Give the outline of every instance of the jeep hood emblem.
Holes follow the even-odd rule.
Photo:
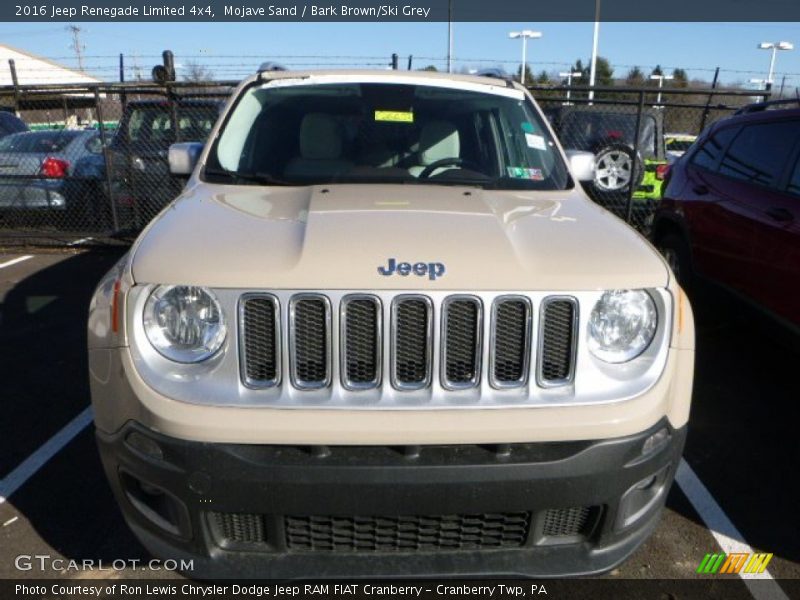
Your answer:
[[[422,277],[427,275],[430,280],[435,280],[445,274],[446,270],[444,263],[434,262],[418,262],[413,264],[408,262],[402,262],[398,263],[395,258],[389,258],[387,266],[379,266],[377,269],[379,274],[387,277],[396,274],[404,277],[411,274]]]

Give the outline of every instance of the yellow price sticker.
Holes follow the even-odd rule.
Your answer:
[[[389,122],[412,123],[414,122],[414,117],[413,112],[407,111],[397,111],[375,110],[375,121]]]

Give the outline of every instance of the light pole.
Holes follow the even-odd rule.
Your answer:
[[[570,105],[571,89],[572,78],[578,78],[582,76],[582,71],[571,71],[569,72],[560,72],[558,77],[566,78],[567,82],[567,89],[566,100],[565,105]]]
[[[523,30],[518,32],[511,32],[508,34],[510,39],[515,39],[522,38],[522,60],[520,77],[520,81],[523,86],[525,85],[526,49],[528,39],[537,39],[542,37],[542,33],[538,31],[527,30]]]
[[[595,0],[595,17],[593,35],[592,52],[590,62],[590,78],[589,83],[590,89],[588,97],[590,101],[594,99],[594,88],[596,80],[596,69],[598,53],[600,19],[600,10],[601,0]]]
[[[670,75],[656,74],[652,74],[650,77],[651,80],[658,80],[658,86],[659,90],[657,98],[657,102],[656,105],[659,106],[662,100],[662,95],[661,88],[662,90],[664,80],[671,80],[675,78]]]
[[[771,57],[769,71],[767,79],[767,83],[771,86],[773,82],[774,69],[776,60],[776,55],[778,50],[793,50],[794,46],[791,42],[781,41],[779,42],[762,42],[757,47],[758,49],[771,50]]]

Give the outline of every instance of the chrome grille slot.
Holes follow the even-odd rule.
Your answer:
[[[441,378],[442,386],[450,390],[470,388],[475,386],[479,383],[482,344],[481,337],[482,305],[478,298],[467,296],[450,296],[444,300],[442,307],[442,343]]]
[[[490,382],[493,387],[500,388],[521,387],[527,383],[530,360],[530,349],[532,310],[530,300],[520,296],[508,296],[497,299],[493,306],[492,331],[492,339],[490,349]]]
[[[316,389],[326,387],[330,384],[331,376],[331,310],[329,300],[324,296],[313,294],[299,294],[291,297],[289,313],[290,370],[293,385],[300,389]]]
[[[241,376],[245,385],[252,388],[263,388],[277,386],[280,380],[280,356],[279,331],[280,313],[278,299],[268,294],[247,294],[242,297],[239,307],[239,324],[240,328]]]
[[[391,365],[392,383],[395,388],[402,390],[420,389],[428,386],[431,380],[432,360],[432,327],[433,309],[431,301],[427,297],[404,295],[394,299],[392,310],[392,358]]]
[[[578,311],[577,302],[574,298],[562,297],[549,297],[544,300],[541,308],[538,371],[539,384],[545,387],[564,385],[572,381],[574,375],[575,357],[577,338],[577,323]]]
[[[341,300],[341,363],[342,385],[349,390],[370,389],[380,385],[381,375],[382,309],[380,301],[377,297],[366,295],[350,295]]]

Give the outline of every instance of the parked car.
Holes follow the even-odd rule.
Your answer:
[[[726,288],[790,330],[800,331],[800,112],[797,108],[781,109],[784,103],[755,104],[735,116],[719,122],[705,131],[684,158],[672,166],[663,200],[654,218],[654,242],[662,251],[683,285],[691,286],[697,278],[710,280]]]
[[[12,134],[21,132],[28,131],[28,127],[26,123],[14,114],[5,110],[0,109],[0,139]]]
[[[679,158],[690,148],[697,138],[696,135],[681,133],[667,133],[665,137],[666,155],[669,164],[673,163]]]
[[[108,148],[108,163],[112,171],[113,193],[116,202],[134,207],[136,221],[135,226],[142,227],[181,191],[184,181],[170,175],[167,160],[167,152],[170,144],[180,141],[205,141],[219,114],[223,102],[215,99],[190,99],[182,98],[174,102],[179,127],[173,125],[173,107],[167,100],[135,100],[128,102],[118,128]],[[96,166],[102,172],[106,166],[101,163]]]
[[[74,178],[75,166],[88,156],[102,156],[102,148],[98,132],[82,130],[46,130],[42,131],[15,133],[0,139],[0,210],[10,218],[37,213],[41,216],[47,215],[52,223],[64,226],[78,225],[80,219],[84,218],[86,208],[81,199],[81,187],[85,182]]]
[[[644,109],[642,115],[638,154],[633,153],[638,107],[591,105],[568,105],[549,110],[550,119],[564,148],[593,152],[596,158],[596,174],[586,191],[601,204],[618,204],[621,199],[626,199],[632,182],[634,186],[633,198],[637,200],[656,200],[661,197],[663,181],[667,165],[662,111],[654,109]],[[634,182],[633,165],[637,166]]]
[[[497,78],[400,71],[290,72],[262,72],[242,82],[206,144],[180,143],[169,147],[171,172],[190,178],[182,193],[142,232],[127,255],[101,281],[91,303],[88,331],[92,402],[100,454],[123,515],[138,539],[156,556],[193,559],[192,577],[214,579],[233,575],[269,578],[450,575],[575,575],[607,571],[628,557],[654,530],[680,460],[687,428],[695,356],[692,310],[660,254],[639,235],[586,197],[578,182],[593,178],[593,155],[563,151],[526,88]]]

